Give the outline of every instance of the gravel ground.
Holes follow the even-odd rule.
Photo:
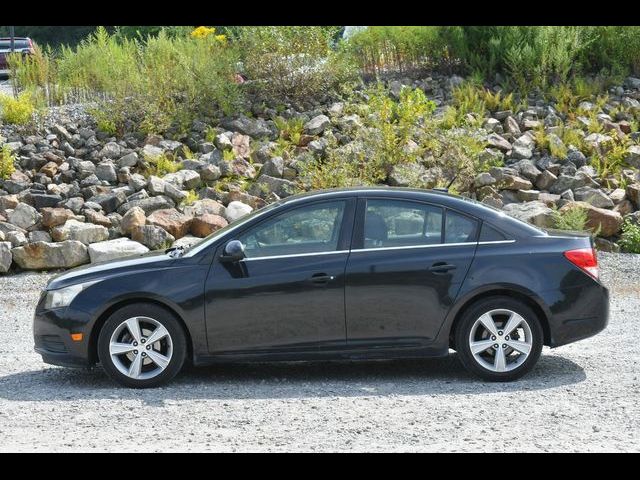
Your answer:
[[[601,272],[612,293],[610,326],[604,332],[592,338],[554,350],[546,348],[536,368],[526,377],[511,384],[485,384],[467,375],[454,354],[445,359],[355,363],[339,362],[215,366],[185,372],[166,388],[141,391],[118,388],[99,370],[83,371],[46,366],[32,349],[31,315],[39,293],[49,277],[45,274],[24,274],[0,278],[0,451],[283,451],[640,451],[640,345],[623,336],[640,328],[640,256],[601,254]]]

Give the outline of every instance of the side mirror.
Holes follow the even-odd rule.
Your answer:
[[[238,240],[230,240],[225,246],[223,250],[223,254],[220,258],[220,261],[225,262],[236,262],[241,260],[245,258],[244,245]]]

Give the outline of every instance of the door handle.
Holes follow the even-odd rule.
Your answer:
[[[456,269],[456,265],[445,263],[447,262],[437,262],[432,265],[432,266],[428,268],[428,270],[436,274],[443,274],[448,272],[448,271]]]
[[[317,284],[325,284],[335,279],[335,277],[324,273],[317,273],[319,274],[314,274],[310,279],[311,282]]]

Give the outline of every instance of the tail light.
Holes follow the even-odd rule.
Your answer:
[[[584,248],[580,249],[571,250],[564,252],[564,256],[572,263],[593,277],[598,279],[598,263],[595,249],[591,248]]]

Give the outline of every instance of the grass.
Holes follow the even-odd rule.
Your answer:
[[[588,213],[586,209],[581,207],[575,207],[562,211],[555,209],[552,214],[552,223],[555,228],[560,230],[575,231],[585,231],[588,218]]]
[[[193,205],[198,199],[199,201],[199,196],[195,190],[189,190],[186,197],[182,200],[181,205],[184,206],[188,206]]]
[[[162,177],[170,173],[175,173],[181,169],[181,165],[172,154],[166,152],[156,157],[146,156],[144,158],[149,165],[146,171],[147,176],[155,175],[154,176]]]
[[[625,251],[631,253],[640,253],[640,226],[629,219],[627,219],[623,222],[622,229],[622,233],[619,242],[620,247]]]

